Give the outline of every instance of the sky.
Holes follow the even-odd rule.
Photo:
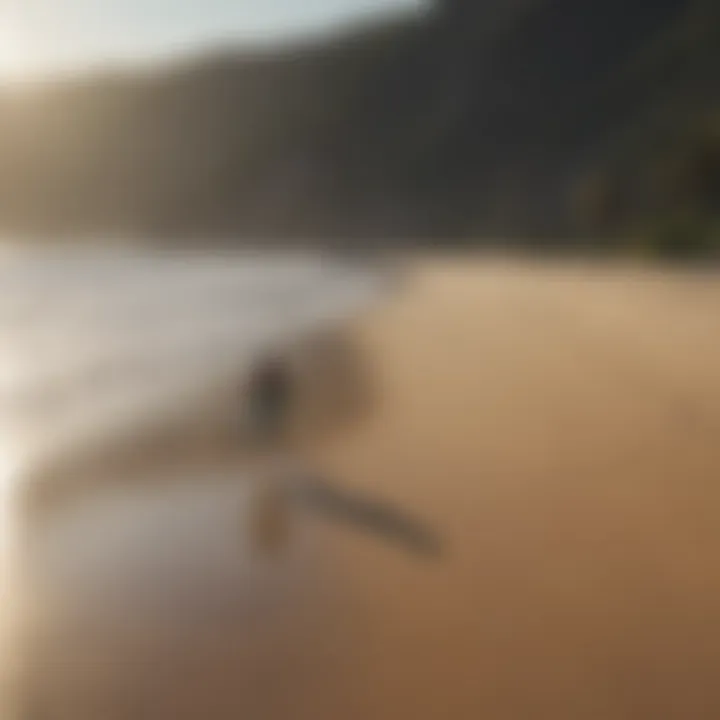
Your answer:
[[[20,78],[86,68],[109,62],[152,59],[218,43],[239,41],[268,42],[313,33],[404,7],[422,7],[422,0],[0,0],[0,79]]]

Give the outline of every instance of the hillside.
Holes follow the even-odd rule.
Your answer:
[[[264,238],[385,238],[572,237],[617,229],[657,204],[653,167],[666,165],[665,148],[683,141],[688,129],[706,125],[720,102],[720,10],[714,0],[527,0],[474,2],[449,0],[421,19],[401,17],[301,47],[226,53],[144,73],[119,72],[5,91],[0,97],[0,228],[15,232],[111,232],[171,237],[201,235]],[[717,191],[717,165],[710,167],[710,193]]]

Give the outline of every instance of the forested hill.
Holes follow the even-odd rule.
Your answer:
[[[423,17],[398,17],[291,48],[224,52],[145,72],[131,70],[7,89],[0,93],[0,228],[10,232],[111,232],[169,237],[192,235],[300,240],[311,238],[361,239],[430,237],[440,242],[526,237],[541,241],[599,234],[606,235],[669,204],[711,214],[719,199],[720,4],[713,0],[447,0]]]

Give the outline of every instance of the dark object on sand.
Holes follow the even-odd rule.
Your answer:
[[[269,445],[280,439],[285,429],[293,399],[293,383],[287,368],[279,359],[269,359],[264,362],[255,370],[250,379],[248,407],[250,431],[255,442],[261,445]]]

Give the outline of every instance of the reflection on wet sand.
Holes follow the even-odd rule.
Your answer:
[[[293,519],[292,545],[282,556],[257,553],[246,532],[252,507],[250,485],[234,485],[225,479],[209,477],[156,486],[135,484],[86,497],[36,527],[31,546],[26,549],[24,579],[34,598],[35,621],[25,636],[22,699],[31,718],[174,718],[214,716],[235,717],[240,713],[288,712],[293,692],[305,692],[304,682],[317,683],[330,669],[326,663],[342,649],[346,618],[341,601],[342,588],[333,584],[333,555],[318,550],[318,534],[300,518]]]

